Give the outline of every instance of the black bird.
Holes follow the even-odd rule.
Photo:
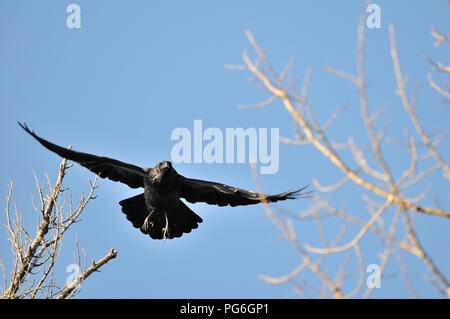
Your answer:
[[[103,178],[121,182],[132,188],[144,187],[144,193],[118,202],[122,207],[122,211],[135,228],[139,228],[143,234],[147,234],[154,239],[176,238],[197,228],[202,219],[179,199],[183,198],[191,203],[204,202],[221,206],[232,206],[256,204],[263,202],[275,202],[288,199],[292,199],[305,194],[301,194],[305,187],[296,191],[272,195],[253,192],[219,183],[187,178],[177,173],[169,161],[161,161],[153,168],[143,168],[113,159],[70,150],[54,144],[38,136],[28,128],[26,124],[18,123],[23,129],[48,149],[62,157],[76,162]]]

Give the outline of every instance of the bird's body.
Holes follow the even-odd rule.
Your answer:
[[[154,239],[158,239],[179,237],[184,233],[189,233],[192,229],[197,228],[202,219],[188,208],[180,199],[181,177],[172,167],[170,162],[164,161],[159,163],[154,168],[149,170],[149,174],[143,177],[144,187],[144,193],[140,195],[119,202],[123,211],[131,222],[137,221],[137,224],[143,233],[148,234]]]
[[[172,167],[170,162],[159,162],[155,169],[151,170],[148,176],[144,176],[144,192],[147,205],[158,208],[169,208],[175,205],[177,199],[179,199],[180,187],[180,179],[177,173]]]
[[[220,206],[232,206],[256,204],[261,202],[266,203],[295,198],[302,195],[302,189],[292,192],[287,192],[275,195],[262,194],[218,183],[187,178],[177,173],[170,162],[166,161],[159,162],[154,168],[143,168],[113,159],[75,151],[58,146],[38,136],[24,124],[18,123],[22,128],[48,149],[65,158],[76,162],[102,177],[121,182],[132,188],[144,188],[144,193],[123,200],[119,202],[128,220],[137,228],[154,239],[169,239],[179,237],[184,233],[188,233],[197,227],[203,220],[182,202],[181,197],[191,203],[203,202]]]

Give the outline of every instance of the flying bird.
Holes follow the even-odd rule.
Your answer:
[[[307,187],[294,191],[273,195],[254,192],[214,182],[188,178],[178,174],[169,161],[162,161],[152,168],[142,168],[135,165],[122,162],[115,159],[79,152],[56,145],[38,136],[24,124],[18,122],[20,126],[46,148],[62,157],[75,162],[85,167],[102,178],[107,178],[111,180],[123,183],[132,188],[144,188],[144,193],[119,201],[122,211],[135,228],[139,228],[141,232],[148,235],[154,239],[169,239],[180,237],[185,233],[189,233],[199,225],[203,220],[186,205],[180,198],[182,198],[191,203],[202,202],[209,204],[221,206],[235,206],[274,202],[296,198],[303,195],[302,191]]]

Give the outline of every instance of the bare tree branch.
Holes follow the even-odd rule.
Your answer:
[[[96,184],[97,176],[91,185],[88,195],[82,195],[78,205],[73,205],[71,196],[67,207],[67,191],[61,188],[67,169],[71,166],[66,164],[66,158],[60,164],[56,183],[52,186],[48,175],[45,183],[41,186],[33,170],[40,205],[36,203],[32,194],[32,204],[39,216],[36,234],[32,237],[25,227],[22,218],[22,214],[14,207],[14,218],[11,213],[11,202],[13,186],[12,179],[10,182],[6,206],[6,228],[14,255],[14,261],[10,278],[7,277],[5,267],[1,263],[4,279],[2,294],[2,298],[59,298],[74,297],[79,287],[71,286],[63,289],[57,286],[54,269],[61,252],[63,238],[69,228],[78,221],[81,214],[90,200],[95,199],[94,192],[98,186]],[[112,249],[110,253],[85,271],[79,281],[80,285],[90,274],[97,270],[109,260],[116,257],[117,252]],[[81,255],[77,242],[77,253],[78,265],[81,269],[80,259]],[[45,187],[49,185],[48,194],[44,194]]]

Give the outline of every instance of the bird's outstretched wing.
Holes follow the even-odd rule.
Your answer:
[[[108,178],[114,181],[118,181],[127,185],[132,188],[144,187],[143,179],[145,172],[142,168],[137,166],[106,157],[102,157],[85,153],[75,151],[64,148],[54,144],[38,136],[28,128],[26,124],[18,123],[23,129],[41,143],[44,147],[66,159],[74,161],[90,170],[103,178]]]
[[[254,192],[218,183],[182,177],[181,180],[180,197],[181,197],[192,203],[201,202],[223,206],[229,205],[232,206],[245,205],[274,202],[295,198],[303,195],[302,192],[306,187],[295,191],[272,195]]]

